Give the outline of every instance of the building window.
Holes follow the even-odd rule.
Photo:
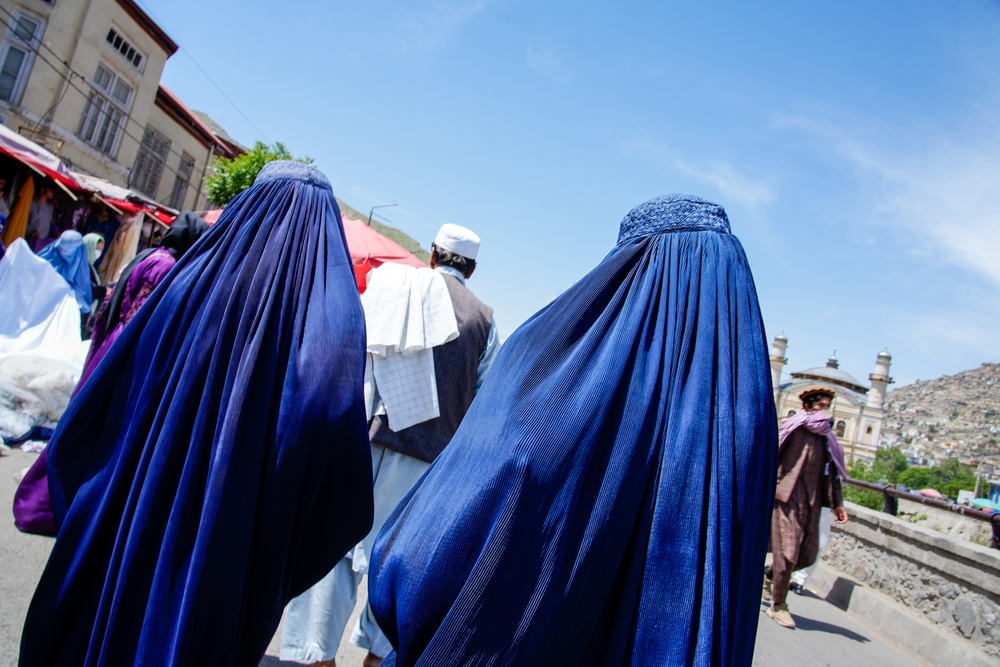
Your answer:
[[[866,435],[870,435],[873,433],[873,429],[872,426],[868,426],[866,429]]]
[[[846,423],[843,421],[838,421],[836,425],[836,429],[835,429],[837,437],[844,437],[846,432]]]
[[[796,413],[796,411],[794,410],[789,410],[787,416],[788,417],[794,416]]]
[[[133,96],[133,89],[130,84],[111,69],[99,64],[95,73],[92,84],[94,89],[90,96],[81,124],[80,137],[106,154],[113,156],[117,149],[120,137],[126,121]]]
[[[155,199],[170,146],[169,140],[148,126],[144,132],[142,140],[131,175],[129,182],[129,186]]]
[[[107,35],[106,40],[110,45],[138,70],[142,71],[142,66],[145,60],[145,56],[120,34],[116,28],[111,27]]]
[[[193,172],[195,164],[195,159],[186,154],[182,154],[171,194],[167,205],[172,208],[178,209],[182,209],[184,204],[191,175]]]
[[[42,19],[16,9],[12,14],[8,29],[0,49],[0,99],[15,104],[19,103],[29,76],[34,57],[44,31],[45,23]]]

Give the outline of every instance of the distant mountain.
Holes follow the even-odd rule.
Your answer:
[[[394,241],[404,248],[412,253],[419,259],[425,263],[429,262],[430,256],[428,251],[422,248],[418,242],[397,228],[385,225],[373,219],[370,226],[380,234]],[[343,215],[355,219],[367,222],[368,216],[350,206],[338,198],[337,201]]]
[[[985,363],[981,367],[933,380],[919,382],[889,392],[886,401],[886,413],[881,432],[880,446],[898,446],[909,456],[924,464],[930,465],[947,458],[958,458],[963,464],[990,463],[1000,469],[1000,364]]]
[[[226,130],[207,114],[199,111],[192,111],[201,121],[205,123],[214,134],[227,143],[245,152],[247,148],[243,146],[229,135]]]

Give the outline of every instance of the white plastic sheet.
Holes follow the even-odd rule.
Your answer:
[[[28,353],[64,361],[73,367],[77,375],[81,374],[89,344],[81,341],[79,307],[68,284],[48,262],[36,256],[22,239],[12,244],[0,262],[0,358],[11,355]]]
[[[33,426],[57,420],[62,415],[82,371],[90,342],[81,341],[79,307],[69,285],[48,262],[36,256],[22,239],[14,242],[0,261],[0,434],[10,437],[21,435]]]

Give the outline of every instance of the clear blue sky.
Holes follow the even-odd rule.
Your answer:
[[[269,140],[283,140],[295,154],[313,156],[339,196],[359,210],[390,202],[389,220],[428,247],[441,222],[465,224],[483,237],[479,270],[469,286],[494,308],[503,337],[598,263],[614,245],[619,221],[632,206],[658,195],[682,191],[723,204],[754,270],[769,336],[787,332],[791,370],[823,364],[835,346],[846,371],[865,381],[881,348],[890,347],[897,385],[957,372],[1000,357],[1000,1],[924,1],[820,3],[610,3],[491,0],[345,2],[141,0],[170,35],[203,66]],[[195,109],[206,111],[245,144],[261,138],[181,51],[168,63],[163,81]]]

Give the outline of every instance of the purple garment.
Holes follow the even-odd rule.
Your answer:
[[[169,250],[161,248],[156,250],[134,267],[128,278],[119,321],[110,331],[106,331],[106,319],[99,318],[94,330],[91,346],[81,378],[74,393],[78,392],[102,360],[124,328],[177,262]],[[47,456],[44,450],[24,477],[15,493],[13,508],[16,526],[23,532],[48,535],[55,535],[57,531],[52,511],[47,475]],[[107,304],[102,305],[102,313]]]
[[[33,240],[32,244],[32,248],[36,255],[44,250],[45,248],[54,243],[59,239],[56,238],[47,237],[45,238],[37,238]]]
[[[16,527],[23,532],[46,535],[56,535],[57,531],[52,510],[47,478],[46,450],[43,450],[23,478],[15,493],[13,507]]]
[[[107,321],[99,317],[94,329],[91,345],[81,378],[76,388],[77,393],[99,364],[122,331],[138,310],[167,275],[177,262],[170,250],[160,247],[134,267],[127,280],[119,321],[107,330]],[[107,304],[103,304],[101,309],[103,312]]]
[[[831,426],[832,416],[824,411],[803,411],[781,421],[779,432],[779,450],[791,433],[800,427],[804,427],[811,432],[826,437],[827,449],[842,479],[849,479],[845,463],[844,451],[833,432]]]

